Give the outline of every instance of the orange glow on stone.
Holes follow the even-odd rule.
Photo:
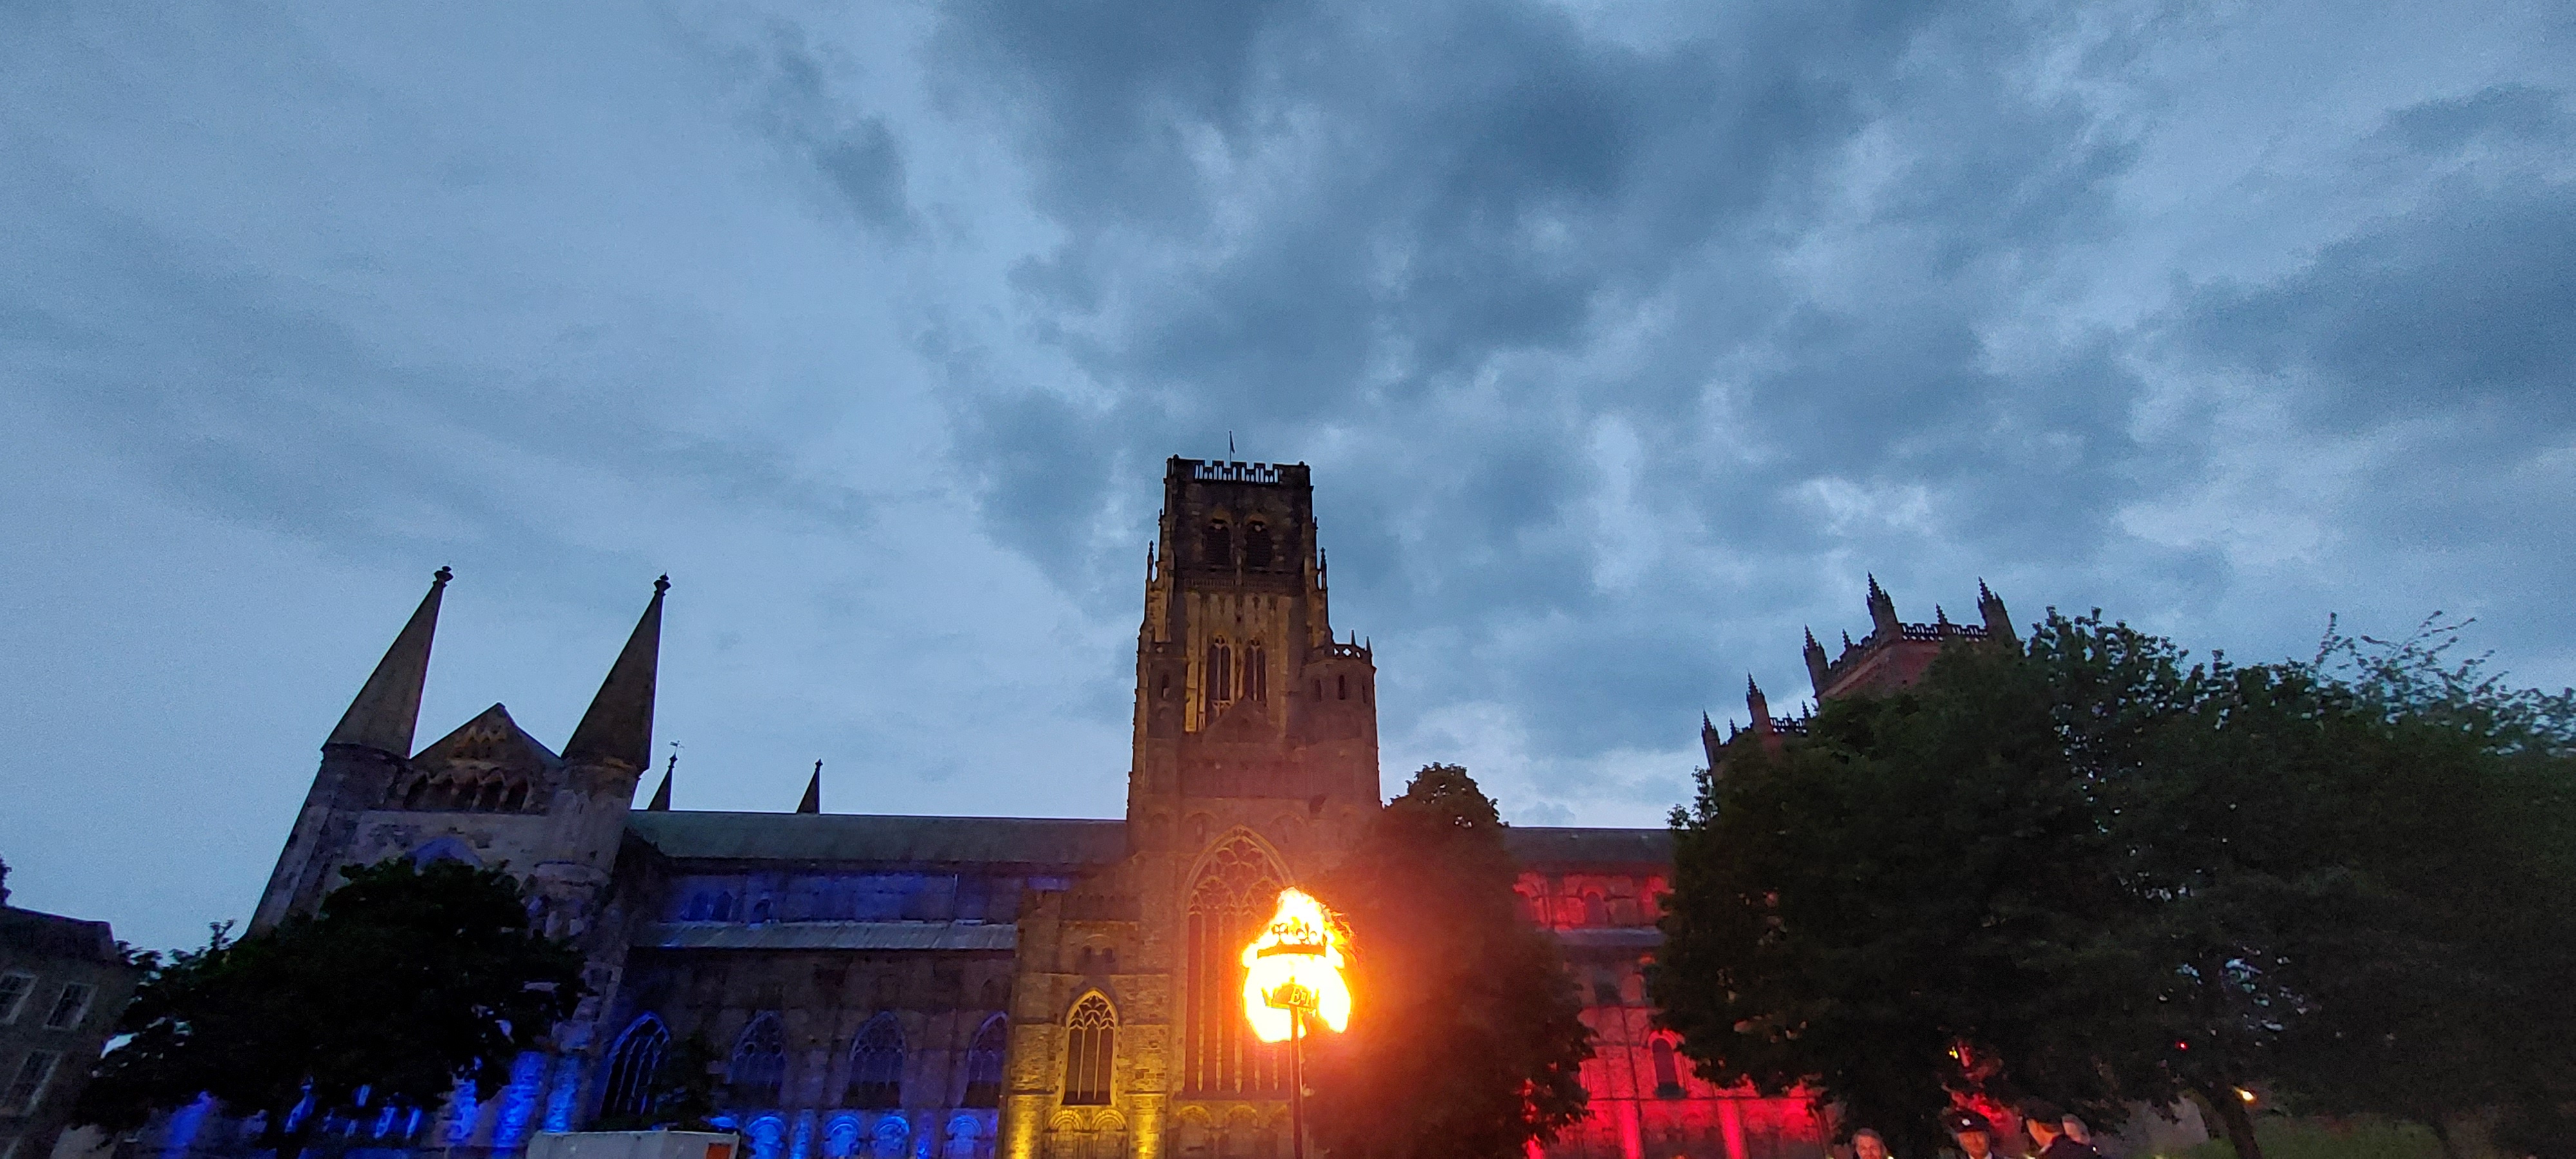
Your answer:
[[[1342,973],[1348,929],[1316,899],[1298,889],[1283,889],[1275,916],[1243,951],[1241,960],[1246,970],[1243,994],[1247,1018],[1260,1041],[1274,1043],[1288,1040],[1292,1033],[1292,1010],[1306,1010],[1310,1026],[1319,1024],[1338,1033],[1346,1028],[1352,1000]]]

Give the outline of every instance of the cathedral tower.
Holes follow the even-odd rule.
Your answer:
[[[1014,1056],[1034,1060],[1003,1118],[1007,1159],[1076,1152],[1079,1138],[1126,1137],[1138,1158],[1215,1159],[1219,1154],[1287,1152],[1287,1061],[1282,1049],[1254,1041],[1242,1015],[1240,951],[1285,887],[1328,871],[1353,844],[1380,804],[1372,651],[1356,639],[1335,640],[1307,466],[1169,459],[1157,540],[1150,558],[1139,637],[1126,831],[1130,853],[1115,875],[1060,903],[1061,920],[1022,920],[1020,954],[1031,964],[1054,961],[1053,972],[1021,975]],[[1094,1108],[1063,1094],[1053,1070],[1074,1024],[1086,1016],[1115,1021],[1123,1058],[1107,1099]]]

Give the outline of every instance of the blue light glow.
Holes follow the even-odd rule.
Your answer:
[[[449,1146],[467,1145],[474,1132],[479,1110],[473,1088],[470,1084],[460,1083],[451,1100],[446,1134]]]
[[[536,1113],[547,1066],[546,1056],[536,1052],[523,1052],[513,1060],[508,1083],[499,1094],[492,1146],[499,1150],[514,1150],[523,1146]]]
[[[568,1055],[557,1060],[552,1088],[549,1094],[543,1130],[550,1132],[567,1132],[573,1130],[573,1120],[578,1107],[583,1061],[577,1056]]]
[[[201,1094],[198,1099],[175,1112],[167,1127],[163,1149],[164,1159],[179,1159],[186,1154],[208,1115],[215,1108],[215,1101],[210,1094]]]
[[[785,1122],[777,1115],[763,1115],[750,1123],[747,1133],[750,1138],[754,1159],[780,1159],[785,1131]]]

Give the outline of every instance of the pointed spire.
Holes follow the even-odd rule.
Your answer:
[[[1871,573],[1868,583],[1867,603],[1872,619],[1875,633],[1888,641],[1901,637],[1902,628],[1891,598],[1877,582]]]
[[[820,814],[820,779],[823,763],[819,758],[815,763],[812,776],[801,800],[795,811],[801,814]]]
[[[658,650],[664,599],[670,584],[666,574],[655,581],[654,594],[626,644],[565,747],[563,757],[568,764],[619,762],[638,772],[649,764],[658,662]]]
[[[1750,727],[1754,732],[1768,735],[1773,730],[1772,718],[1768,710],[1767,699],[1752,676],[1748,673],[1746,703],[1752,719]]]
[[[666,764],[665,775],[647,807],[647,811],[662,812],[670,811],[677,754],[677,743]]]
[[[1803,658],[1811,676],[1811,684],[1817,696],[1822,697],[1830,667],[1830,662],[1822,646],[1813,635],[1812,629],[1808,627],[1805,631]]]
[[[1986,626],[1989,640],[2018,647],[2017,635],[2003,601],[1990,590],[1981,577],[1979,608],[1981,618]]]
[[[444,565],[433,574],[433,584],[324,743],[365,746],[398,757],[409,757],[444,587],[453,575]]]

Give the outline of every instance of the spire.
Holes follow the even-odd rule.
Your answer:
[[[1883,590],[1871,574],[1868,581],[1867,603],[1875,631],[1884,639],[1893,640],[1902,636],[1902,625],[1893,606],[1892,598]]]
[[[819,758],[815,763],[812,776],[801,800],[795,811],[801,814],[820,814],[820,779],[823,763]]]
[[[676,744],[666,764],[665,775],[647,807],[647,811],[665,812],[670,810],[677,755]]]
[[[1720,756],[1723,745],[1723,739],[1704,710],[1701,737],[1709,769],[1714,770],[1718,769],[1721,763]]]
[[[1767,706],[1767,699],[1752,676],[1748,674],[1747,687],[1747,706],[1752,719],[1750,728],[1757,733],[1768,734],[1773,731],[1772,719]]]
[[[568,765],[617,761],[638,772],[649,764],[663,601],[670,584],[666,574],[655,581],[654,595],[592,702],[564,748],[563,757]]]
[[[1821,698],[1830,666],[1830,662],[1822,646],[1813,635],[1809,627],[1805,632],[1803,655],[1816,695]]]
[[[409,758],[443,589],[453,575],[444,565],[433,574],[433,584],[324,743],[365,746],[401,758]]]
[[[1989,640],[1994,642],[2018,646],[2017,634],[2009,618],[2009,614],[2002,600],[1992,592],[1981,577],[1980,582],[1979,610],[1986,627]]]

